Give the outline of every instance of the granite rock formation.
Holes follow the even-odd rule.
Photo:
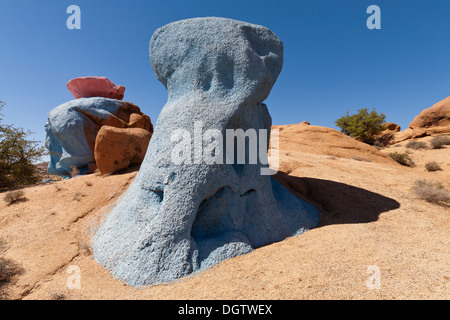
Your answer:
[[[94,154],[97,167],[102,175],[111,174],[135,165],[141,164],[145,156],[152,134],[147,130],[139,128],[117,128],[109,126],[102,126],[97,135],[95,142],[95,147]]]
[[[120,280],[132,286],[150,285],[175,280],[233,257],[248,253],[257,248],[299,234],[316,226],[318,222],[317,209],[294,195],[269,175],[260,174],[267,163],[267,149],[271,127],[271,118],[264,101],[268,96],[282,68],[283,56],[283,44],[275,34],[265,27],[229,19],[209,17],[184,20],[163,26],[154,33],[150,42],[150,58],[154,74],[168,90],[168,100],[157,121],[148,151],[138,174],[126,193],[106,218],[93,239],[94,258]],[[258,133],[258,140],[247,136],[248,144],[239,146],[234,136],[227,134],[239,132]],[[253,154],[250,141],[258,141],[259,161],[252,163]],[[214,162],[205,161],[213,156]]]
[[[119,100],[99,97],[94,97],[90,98],[83,98],[72,100],[61,105],[50,111],[45,128],[47,134],[46,141],[46,146],[50,154],[50,160],[47,173],[65,176],[69,175],[74,166],[81,171],[87,171],[89,163],[95,162],[94,154],[95,142],[98,132],[102,126],[106,125],[118,128],[140,128],[153,133],[153,127],[149,117],[141,112],[138,106],[131,103]]]

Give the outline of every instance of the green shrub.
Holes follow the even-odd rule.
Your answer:
[[[44,146],[39,146],[38,141],[32,141],[27,138],[32,132],[26,132],[21,128],[16,128],[11,125],[1,123],[3,115],[0,113],[0,190],[20,185],[33,184],[41,180],[34,163],[47,153]],[[0,100],[0,112],[5,105],[6,104]]]
[[[414,194],[421,199],[431,203],[438,204],[444,204],[450,202],[450,198],[448,190],[439,182],[431,182],[424,179],[416,180],[412,188]]]
[[[432,161],[425,164],[425,166],[426,170],[431,172],[436,171],[442,170],[438,163],[434,161]]]
[[[337,127],[341,128],[341,132],[352,137],[357,138],[363,142],[370,144],[373,144],[375,140],[375,136],[386,128],[382,125],[385,121],[386,116],[383,113],[379,114],[373,109],[369,112],[368,108],[358,109],[358,113],[351,115],[348,114],[335,121]]]
[[[389,153],[388,156],[389,156],[398,163],[402,165],[411,167],[414,166],[414,163],[407,153],[401,153],[395,152],[393,153]]]

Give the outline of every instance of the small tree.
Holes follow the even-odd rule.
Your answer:
[[[13,187],[19,185],[36,183],[40,179],[37,173],[33,162],[39,160],[46,152],[45,147],[39,145],[37,141],[26,140],[31,133],[30,131],[25,132],[22,128],[16,128],[11,125],[2,124],[3,115],[0,113],[0,189]],[[0,100],[0,112],[3,108],[6,104]]]
[[[373,144],[375,140],[375,136],[386,128],[382,125],[385,121],[386,116],[382,113],[380,114],[373,109],[369,113],[369,109],[363,108],[358,110],[358,113],[351,115],[347,112],[347,115],[342,117],[335,122],[336,126],[341,127],[341,132],[345,134],[358,139],[364,142],[369,144]]]

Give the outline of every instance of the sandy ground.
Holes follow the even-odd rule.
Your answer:
[[[14,204],[0,203],[0,233],[1,261],[11,275],[0,283],[0,294],[6,299],[282,299],[450,299],[450,208],[416,199],[410,190],[415,180],[423,178],[441,182],[450,188],[450,146],[437,150],[417,150],[405,149],[405,143],[385,149],[382,153],[407,150],[417,165],[413,168],[405,167],[393,162],[365,161],[364,154],[359,157],[348,158],[297,149],[286,150],[280,144],[281,170],[277,178],[299,195],[307,198],[319,207],[322,213],[320,226],[299,236],[260,248],[249,254],[225,261],[203,272],[172,283],[145,288],[133,288],[119,282],[93,260],[89,241],[102,219],[110,210],[136,176],[137,169],[120,174],[103,177],[96,174],[24,189],[26,199]],[[429,172],[425,170],[424,163],[434,160],[441,164],[443,171]],[[77,283],[72,281],[79,273],[80,289],[68,288]]]

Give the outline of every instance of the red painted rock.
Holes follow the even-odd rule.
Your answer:
[[[95,77],[91,76],[89,77],[84,77],[76,78],[71,80],[67,83],[67,87],[72,94],[74,95],[75,99],[93,97],[101,97],[122,100],[124,96],[125,87],[121,86],[116,86],[115,84],[105,77]]]
[[[98,133],[95,143],[95,149],[94,154],[96,163],[99,170],[102,175],[114,173],[132,166],[141,164],[144,159],[152,134],[147,130],[139,128],[117,128],[109,126],[103,126]]]

